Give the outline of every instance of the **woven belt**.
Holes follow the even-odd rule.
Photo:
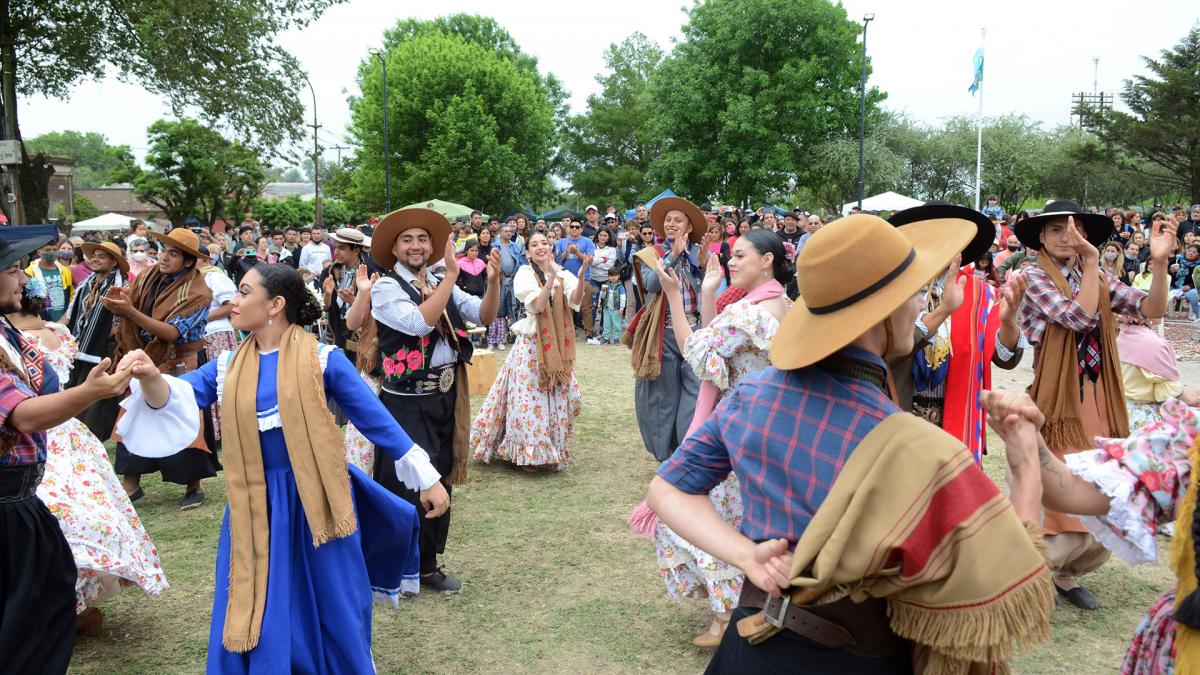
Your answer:
[[[449,392],[455,382],[455,365],[449,365],[441,368],[423,371],[400,382],[396,383],[385,382],[381,388],[387,393],[404,396],[415,396]]]
[[[0,468],[0,503],[10,503],[26,500],[34,496],[44,474],[44,463],[11,468]]]

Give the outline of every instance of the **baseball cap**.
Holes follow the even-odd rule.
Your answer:
[[[594,210],[598,212],[599,210],[596,205],[592,204],[590,204],[585,208],[585,212],[590,210]]]

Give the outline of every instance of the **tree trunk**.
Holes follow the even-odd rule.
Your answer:
[[[25,222],[35,224],[48,223],[48,183],[50,176],[56,172],[49,160],[49,156],[45,153],[39,153],[31,158],[22,148],[22,156],[24,160],[19,172],[19,193],[23,203]]]

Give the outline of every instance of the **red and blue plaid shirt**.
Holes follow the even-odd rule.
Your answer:
[[[45,431],[31,433],[19,432],[8,426],[8,417],[19,404],[40,394],[47,394],[59,391],[61,387],[57,376],[52,368],[47,368],[44,359],[34,340],[24,337],[4,320],[0,326],[4,337],[24,355],[23,363],[33,383],[40,383],[39,391],[35,392],[21,380],[20,375],[0,368],[0,434],[15,434],[17,438],[10,452],[0,456],[0,468],[11,468],[36,464],[45,462],[47,456]]]
[[[1099,323],[1099,312],[1089,315],[1076,301],[1080,288],[1078,271],[1060,266],[1059,270],[1066,279],[1071,290],[1071,298],[1064,295],[1057,287],[1046,272],[1036,264],[1023,271],[1029,284],[1021,306],[1021,327],[1026,340],[1036,348],[1040,348],[1047,326],[1054,323],[1080,334],[1090,333]],[[1141,304],[1147,293],[1124,284],[1107,271],[1102,271],[1108,283],[1111,309],[1116,315],[1141,316]]]
[[[658,475],[685,493],[706,494],[732,471],[738,476],[745,511],[741,531],[756,542],[775,537],[797,541],[825,499],[846,462],[862,439],[882,420],[900,409],[878,386],[861,379],[829,373],[817,366],[787,371],[769,368],[746,377],[740,386],[723,399],[709,419],[660,466]],[[838,355],[885,368],[882,358],[853,346],[842,349]]]

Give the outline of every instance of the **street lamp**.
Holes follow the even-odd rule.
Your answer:
[[[317,120],[317,109],[315,91],[307,75],[302,70],[300,74],[308,85],[313,101],[313,121],[311,125],[313,129],[314,149],[313,159],[314,169],[314,225],[323,227],[323,211],[320,190],[320,154],[319,143],[317,134],[319,127]]]
[[[865,132],[865,87],[867,74],[866,63],[866,48],[867,26],[876,16],[872,13],[866,13],[863,18],[862,62],[860,84],[860,100],[859,111],[860,115],[859,136],[859,164],[857,186],[857,202],[861,212],[864,192],[864,154]]]
[[[386,66],[386,59],[382,51],[372,48],[368,50],[371,55],[379,59],[382,67],[383,113],[383,128],[385,163],[385,210],[391,213],[390,190],[390,143],[388,131],[387,77]]]

